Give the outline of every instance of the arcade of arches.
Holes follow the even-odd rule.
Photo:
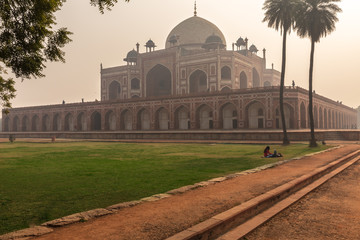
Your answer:
[[[45,111],[25,114],[22,112],[18,114],[14,111],[5,116],[3,123],[3,132],[71,131],[118,131],[147,130],[168,130],[223,129],[227,130],[236,129],[282,129],[279,105],[269,106],[265,99],[247,101],[243,106],[243,101],[239,101],[241,95],[226,92],[222,94],[232,94],[238,101],[228,101],[221,104],[216,104],[215,98],[206,102],[204,97],[194,97],[194,99],[188,99],[188,103],[178,104],[151,106],[149,102],[139,100],[138,106],[144,105],[146,107],[136,108],[114,104],[114,108],[110,108],[94,110],[84,108],[80,111],[66,107],[59,111],[50,113]],[[346,107],[343,111],[330,106],[322,105],[314,105],[314,113],[315,129],[348,129],[356,127],[356,112]],[[307,105],[302,101],[296,105],[296,101],[291,103],[285,103],[284,108],[286,125],[288,129],[304,129],[309,127]],[[193,73],[200,79],[203,73],[198,71]]]

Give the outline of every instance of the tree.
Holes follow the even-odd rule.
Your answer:
[[[268,22],[268,27],[273,28],[278,31],[280,29],[282,36],[283,34],[282,49],[282,66],[281,70],[280,91],[280,108],[282,125],[283,133],[283,144],[287,146],[290,142],[287,135],[286,124],[285,119],[283,99],[284,85],[285,78],[286,60],[286,46],[287,34],[290,34],[291,30],[294,25],[295,17],[295,12],[298,0],[266,0],[262,9],[265,10],[265,16],[262,22]]]
[[[0,4],[0,104],[6,109],[11,107],[10,100],[15,97],[15,81],[11,78],[6,78],[6,69],[10,69],[17,78],[25,79],[44,77],[43,71],[47,61],[65,61],[65,53],[61,50],[65,45],[71,41],[70,36],[72,33],[65,28],[61,28],[54,30],[56,23],[55,12],[60,10],[63,4],[67,0],[2,0]],[[99,8],[100,13],[104,13],[104,9],[109,10],[118,0],[90,0],[90,4]]]
[[[313,67],[314,61],[315,43],[320,42],[321,37],[325,37],[333,31],[335,30],[335,24],[338,20],[336,14],[342,10],[334,3],[342,0],[301,0],[298,11],[296,17],[296,21],[295,28],[299,36],[303,38],[305,37],[309,37],[311,41],[310,63],[309,72],[309,117],[311,132],[310,146],[313,147],[317,146],[314,129],[313,106]]]

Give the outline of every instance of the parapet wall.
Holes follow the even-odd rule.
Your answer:
[[[251,141],[282,141],[282,131],[130,131],[118,131],[96,132],[92,131],[90,132],[12,132],[0,132],[0,138],[7,138],[11,135],[15,136],[15,138],[50,138],[55,136],[57,138],[80,139],[104,139],[141,140],[205,140],[228,140]],[[360,141],[360,130],[354,130],[332,131],[326,130],[328,131],[315,131],[317,141],[325,140]],[[308,141],[310,138],[310,131],[289,131],[288,136],[291,141]]]

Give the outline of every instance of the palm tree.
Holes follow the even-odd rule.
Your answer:
[[[286,145],[290,144],[287,134],[285,119],[283,100],[284,83],[285,79],[286,57],[286,44],[287,34],[291,32],[291,30],[294,25],[295,13],[296,7],[299,0],[266,0],[262,9],[265,10],[265,16],[262,22],[268,22],[268,27],[273,28],[278,31],[280,29],[282,36],[283,34],[282,51],[282,63],[280,85],[280,108],[282,124],[283,134],[283,144]]]
[[[334,3],[342,0],[301,0],[296,17],[296,21],[295,28],[299,36],[303,38],[305,37],[309,37],[311,41],[310,63],[309,72],[309,113],[311,133],[310,146],[313,147],[317,146],[314,130],[313,105],[313,97],[312,99],[313,91],[312,85],[313,81],[313,67],[314,59],[315,43],[320,41],[320,38],[326,36],[335,30],[335,24],[338,20],[336,14],[342,10]]]

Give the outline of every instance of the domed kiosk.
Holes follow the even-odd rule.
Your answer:
[[[221,40],[222,44],[226,45],[226,41],[224,36],[220,29],[214,24],[202,18],[197,16],[193,16],[183,21],[173,28],[169,34],[166,40],[166,48],[169,48],[175,45],[172,44],[174,37],[172,36],[177,36],[177,41],[175,46],[179,46],[183,47],[187,49],[202,48],[202,46],[206,41],[209,36],[214,35],[218,36]]]

